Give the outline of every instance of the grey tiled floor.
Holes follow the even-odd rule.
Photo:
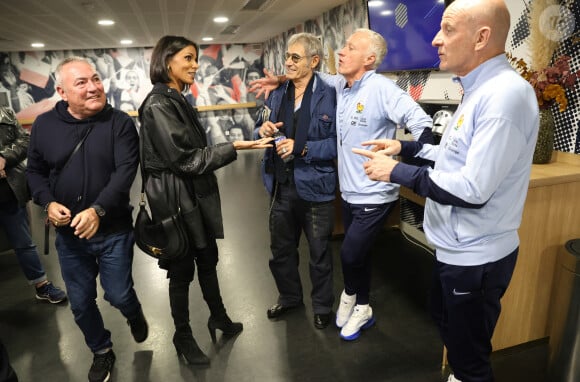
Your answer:
[[[99,303],[107,326],[112,332],[117,361],[113,375],[113,381],[166,382],[181,381],[222,382],[349,381],[438,382],[446,380],[446,372],[441,369],[442,345],[437,333],[426,312],[425,304],[432,259],[429,254],[405,241],[397,229],[386,229],[376,243],[373,255],[374,273],[371,301],[378,323],[352,343],[341,341],[334,326],[319,331],[313,327],[309,296],[310,283],[308,279],[306,248],[302,243],[303,258],[300,266],[303,277],[305,307],[273,322],[266,318],[266,309],[276,301],[277,293],[268,267],[269,237],[267,222],[268,200],[259,177],[259,153],[241,152],[237,161],[218,171],[223,204],[226,238],[219,241],[220,255],[219,271],[223,297],[231,317],[244,323],[244,330],[237,338],[212,344],[205,325],[209,314],[196,281],[191,288],[191,320],[194,333],[201,347],[213,361],[208,368],[189,367],[178,362],[171,340],[173,332],[167,297],[167,280],[154,261],[139,252],[135,253],[133,273],[137,291],[150,325],[150,336],[143,344],[134,343],[123,316],[104,301],[99,290]],[[8,348],[12,363],[22,381],[85,381],[92,357],[74,321],[68,304],[52,305],[35,301],[33,289],[27,286],[13,253],[0,254],[0,337]],[[493,355],[497,381],[541,382],[545,374],[546,344]],[[55,251],[53,246],[50,256],[41,256],[50,278],[63,287]],[[42,244],[42,213],[35,206],[31,217],[35,242]],[[339,257],[340,237],[334,243],[336,296],[342,289]],[[139,183],[135,182],[133,195],[136,203]]]

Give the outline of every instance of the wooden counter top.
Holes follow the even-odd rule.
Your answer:
[[[529,188],[532,188],[545,186],[565,183],[576,182],[580,181],[580,155],[578,154],[553,151],[552,160],[549,164],[533,164],[530,179]]]

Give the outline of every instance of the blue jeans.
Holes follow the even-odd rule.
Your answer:
[[[85,341],[91,351],[96,352],[112,347],[111,334],[104,326],[103,319],[96,302],[97,293],[96,280],[98,273],[104,293],[104,299],[121,311],[125,318],[133,320],[139,313],[141,306],[133,287],[132,271],[133,249],[134,242],[133,231],[115,234],[96,236],[88,240],[61,234],[57,234],[56,243],[62,275],[66,286],[71,307],[75,320],[85,337]]]
[[[11,202],[12,203],[0,203],[0,224],[3,228],[11,245],[14,250],[21,268],[30,285],[34,285],[47,279],[45,271],[41,263],[36,247],[33,242],[31,237],[26,208]]]

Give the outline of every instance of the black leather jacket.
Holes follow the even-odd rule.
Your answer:
[[[189,228],[191,237],[196,247],[201,248],[205,247],[202,238],[223,238],[223,226],[218,185],[214,170],[224,166],[236,159],[237,155],[232,143],[225,143],[213,146],[207,146],[206,135],[195,110],[180,93],[164,84],[157,83],[139,109],[142,162],[146,180],[145,187],[153,220],[157,221],[175,213],[180,206],[184,213],[190,213],[192,208],[196,209],[196,219],[201,219],[204,224],[191,224]],[[178,189],[177,194],[174,185],[176,181]],[[153,194],[158,198],[152,199]]]
[[[0,107],[0,156],[4,157],[6,161],[5,169],[8,183],[21,206],[25,205],[30,198],[30,194],[28,189],[25,175],[27,151],[30,139],[29,135],[22,127],[17,120],[14,113],[11,109],[4,107]]]

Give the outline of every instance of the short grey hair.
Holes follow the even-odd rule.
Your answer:
[[[363,28],[357,28],[354,33],[362,33],[366,34],[370,41],[370,53],[375,55],[375,61],[371,69],[377,69],[386,55],[388,50],[386,40],[378,33],[369,29]]]
[[[96,67],[92,61],[84,57],[78,56],[70,56],[61,61],[57,66],[55,72],[55,82],[57,86],[62,86],[62,70],[64,66],[70,63],[75,62],[83,62],[89,64],[96,72]]]
[[[320,69],[324,56],[322,44],[318,37],[310,33],[299,33],[291,36],[288,41],[287,45],[290,46],[294,44],[301,44],[304,48],[305,52],[311,62],[313,56],[317,55],[319,57],[319,61],[318,65],[313,69],[316,70]]]

